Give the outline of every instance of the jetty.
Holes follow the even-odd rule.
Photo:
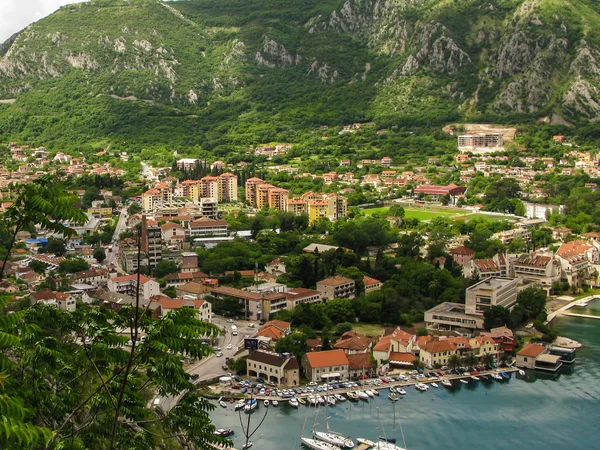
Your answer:
[[[567,316],[574,317],[587,318],[592,319],[596,319],[600,320],[600,316],[584,314],[572,313],[563,312],[562,315]]]

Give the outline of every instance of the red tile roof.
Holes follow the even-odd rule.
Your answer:
[[[347,356],[343,350],[330,350],[328,351],[314,352],[310,352],[306,354],[307,361],[311,368],[318,368],[334,366],[339,366],[348,365],[349,363]]]
[[[447,340],[439,340],[441,341],[436,341],[420,346],[420,349],[430,353],[438,353],[456,350],[456,346]]]
[[[347,355],[349,366],[349,370],[367,369],[372,367],[373,365],[372,361],[369,353],[359,353],[357,354]]]
[[[546,347],[542,345],[538,344],[526,344],[517,354],[517,355],[527,357],[536,357],[543,353],[546,349]]]

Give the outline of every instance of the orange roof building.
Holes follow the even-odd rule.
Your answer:
[[[310,352],[305,355],[303,359],[303,365],[305,369],[305,374],[311,381],[320,382],[349,379],[349,361],[346,353],[341,349],[332,350],[317,352]]]

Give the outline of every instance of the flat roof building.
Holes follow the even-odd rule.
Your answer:
[[[481,281],[466,289],[465,309],[465,313],[482,316],[485,311],[493,306],[502,306],[510,309],[516,304],[517,298],[517,279],[491,277]]]

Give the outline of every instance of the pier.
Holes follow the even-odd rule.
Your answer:
[[[567,316],[574,317],[587,318],[592,319],[596,319],[600,320],[600,316],[584,314],[572,313],[563,312],[562,315]]]

